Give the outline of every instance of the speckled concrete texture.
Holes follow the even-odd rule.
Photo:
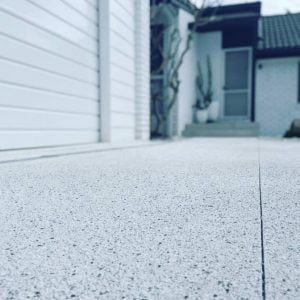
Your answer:
[[[194,139],[150,147],[45,159],[0,165],[0,247],[0,299],[167,299],[261,299],[262,293],[260,211],[258,180],[258,155],[259,141],[255,139]],[[296,220],[291,220],[282,230],[280,220],[274,220],[275,227],[269,226],[266,242],[272,238],[272,230],[279,235],[270,247],[281,245],[279,251],[286,249],[283,241],[289,241],[296,226]],[[286,247],[294,261],[287,260],[287,270],[296,262],[297,245],[291,242]],[[270,250],[270,262],[266,269],[270,277],[272,260],[277,259],[277,265],[272,270],[276,271],[282,261]],[[293,290],[291,295],[296,295],[295,284],[296,270],[289,279],[284,272],[287,285]],[[290,190],[288,194],[293,199],[285,201],[296,206],[296,188]],[[286,206],[282,211],[283,216],[295,218],[296,211],[290,213]],[[272,289],[278,283],[270,281],[268,289]],[[278,203],[283,207],[278,195],[274,203]],[[284,236],[284,230],[289,230],[288,237]],[[265,170],[264,177],[272,171]],[[265,208],[265,217],[270,215]]]
[[[295,140],[289,141],[266,141],[261,143],[262,196],[263,208],[265,255],[266,283],[266,293],[269,299],[300,299],[300,142]]]

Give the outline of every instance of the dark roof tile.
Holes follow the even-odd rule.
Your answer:
[[[300,13],[292,14],[289,13],[285,15],[269,16],[262,17],[262,39],[259,45],[259,50],[280,49],[300,47]]]

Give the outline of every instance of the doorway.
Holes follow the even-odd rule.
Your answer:
[[[241,48],[237,49],[231,49],[225,51],[225,72],[224,89],[223,112],[223,116],[225,120],[241,120],[250,121],[251,109],[251,80],[252,52],[251,48]]]

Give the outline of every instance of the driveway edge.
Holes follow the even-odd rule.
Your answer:
[[[165,141],[144,141],[125,143],[120,143],[116,144],[110,143],[104,143],[90,144],[71,146],[61,146],[45,148],[25,149],[20,150],[0,151],[0,164],[5,164],[9,163],[20,162],[50,158],[65,156],[96,153],[100,152],[121,150],[156,146],[168,144],[172,142],[172,140]]]

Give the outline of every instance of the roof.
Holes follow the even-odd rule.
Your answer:
[[[211,15],[217,16],[228,17],[234,15],[240,14],[249,15],[260,15],[261,7],[261,2],[257,1],[259,2],[246,3],[220,6],[212,7],[206,7],[203,13],[203,16],[213,16]]]
[[[243,27],[246,25],[252,26],[257,23],[261,15],[261,2],[251,2],[253,3],[248,3],[222,6],[208,7],[204,9],[202,16],[203,19],[208,21],[206,25],[200,24],[199,25],[196,30],[199,32],[222,30],[225,28],[230,27],[230,28]],[[189,29],[193,28],[194,24],[189,24]]]
[[[300,55],[300,13],[293,14],[289,13],[284,15],[267,16],[261,17],[261,27],[260,34],[261,40],[258,46],[258,53],[260,57],[276,56],[283,56]]]

